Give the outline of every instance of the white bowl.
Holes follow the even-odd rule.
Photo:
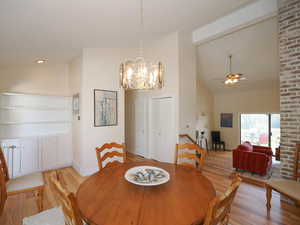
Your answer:
[[[165,170],[157,167],[149,166],[136,166],[138,167],[129,168],[131,169],[127,170],[124,176],[127,181],[137,185],[144,186],[155,186],[163,184],[169,181],[170,180],[170,176],[168,172]],[[164,173],[165,177],[163,177],[156,181],[148,182],[150,183],[139,182],[134,179],[134,174],[135,174],[140,171],[145,171],[146,169],[159,170]]]

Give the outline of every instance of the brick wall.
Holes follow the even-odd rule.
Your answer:
[[[280,72],[280,97],[281,119],[281,162],[282,164],[281,175],[287,178],[291,177],[293,173],[294,159],[295,143],[300,141],[300,0],[279,0],[279,13],[278,17],[279,39]]]

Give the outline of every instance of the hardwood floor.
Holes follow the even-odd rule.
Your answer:
[[[269,216],[265,204],[265,192],[264,188],[246,183],[242,183],[233,204],[230,221],[231,225],[300,225],[300,209],[280,202],[280,196],[275,192],[273,192],[272,207]],[[225,191],[230,184],[231,164],[226,153],[227,152],[210,152],[207,159],[203,174],[211,180],[219,195]],[[5,207],[4,212],[0,219],[0,225],[21,225],[23,217],[29,216],[37,213],[36,203],[32,195],[28,194],[19,194],[21,195],[9,197]],[[80,184],[85,178],[81,177],[73,168],[69,167],[58,170],[62,181],[70,191],[76,192],[76,191]],[[44,202],[45,209],[50,208],[56,205],[55,201],[52,195],[51,190],[48,184],[49,177],[55,175],[55,172],[51,171],[43,173],[46,183],[45,199]],[[141,161],[146,159],[130,155],[128,160],[137,161]]]

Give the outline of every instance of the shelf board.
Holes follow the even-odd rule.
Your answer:
[[[0,109],[5,110],[30,110],[47,111],[72,111],[72,109],[70,108],[63,108],[47,107],[38,107],[22,106],[0,106]]]
[[[37,122],[30,121],[32,122],[28,121],[26,122],[10,122],[0,123],[0,126],[18,125],[31,124],[59,124],[63,123],[66,124],[70,124],[73,122],[71,121],[35,121]]]

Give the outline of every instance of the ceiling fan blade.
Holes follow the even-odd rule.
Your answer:
[[[213,78],[210,80],[219,81],[224,80],[224,78]]]

